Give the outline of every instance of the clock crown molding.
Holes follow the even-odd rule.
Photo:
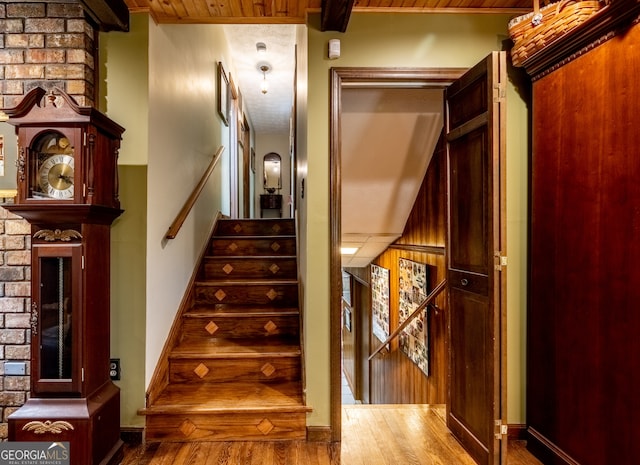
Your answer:
[[[7,122],[15,126],[23,124],[51,124],[53,115],[57,123],[92,123],[104,130],[109,134],[120,138],[125,129],[93,107],[79,106],[74,98],[55,86],[48,91],[41,87],[36,87],[26,94],[22,100],[13,108],[4,109],[4,114],[8,116]]]

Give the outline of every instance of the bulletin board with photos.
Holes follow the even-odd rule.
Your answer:
[[[372,315],[372,332],[382,343],[389,337],[389,324],[390,302],[389,298],[390,294],[390,270],[371,264],[371,271]]]
[[[399,324],[401,324],[421,305],[428,295],[428,266],[424,264],[401,258],[399,262]],[[420,369],[425,375],[429,375],[429,337],[427,311],[425,308],[405,327],[399,337],[400,350],[407,355]]]

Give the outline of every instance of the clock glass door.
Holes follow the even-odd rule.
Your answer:
[[[77,370],[78,362],[76,354],[78,333],[76,329],[80,323],[77,319],[79,305],[78,286],[73,278],[74,270],[81,258],[81,246],[56,246],[34,245],[34,282],[39,284],[38,292],[34,297],[34,337],[38,343],[33,346],[39,348],[35,358],[35,390],[40,393],[62,393],[79,392]]]
[[[75,162],[73,138],[68,136],[57,130],[46,130],[34,138],[30,148],[30,168],[29,197],[34,199],[53,200],[73,200],[75,192],[75,170],[79,167],[75,167]]]

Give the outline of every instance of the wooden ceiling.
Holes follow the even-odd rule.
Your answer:
[[[532,0],[125,0],[130,12],[148,12],[157,23],[190,23],[281,24],[302,24],[306,22],[307,12],[321,12],[323,30],[346,30],[350,12],[403,13],[493,13],[522,14],[532,10]]]

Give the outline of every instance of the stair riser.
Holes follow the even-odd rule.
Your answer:
[[[271,239],[237,238],[214,238],[209,247],[209,255],[224,256],[270,256],[277,255],[292,256],[296,255],[296,248],[295,239],[291,237],[278,237]]]
[[[269,219],[267,220],[258,220],[249,222],[245,221],[229,220],[219,220],[216,227],[215,235],[220,236],[241,236],[245,235],[252,236],[283,235],[295,235],[295,225],[293,220],[289,219]]]
[[[216,258],[208,257],[205,262],[203,279],[229,279],[233,280],[240,279],[296,279],[297,275],[296,259],[286,258],[252,259],[235,259],[228,257]]]
[[[302,440],[306,439],[305,413],[245,413],[235,412],[233,413],[185,416],[186,415],[152,415],[147,417],[145,435],[147,441],[189,442],[202,441],[232,441],[236,440],[251,441],[280,440]]]
[[[250,305],[263,305],[294,306],[298,306],[298,295],[297,284],[286,285],[278,284],[273,285],[229,285],[207,286],[197,285],[195,293],[195,305],[227,304]]]
[[[182,333],[184,338],[195,339],[225,338],[248,337],[259,337],[288,335],[297,336],[299,333],[299,324],[298,315],[292,316],[275,317],[273,316],[262,317],[240,318],[186,318],[183,320]]]
[[[170,383],[206,383],[238,381],[243,382],[274,382],[293,381],[301,378],[300,357],[294,357],[284,358],[270,357],[258,359],[228,359],[206,360],[171,360],[170,365]]]

